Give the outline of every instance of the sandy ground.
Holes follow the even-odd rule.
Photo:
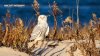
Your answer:
[[[50,42],[44,41],[44,43],[39,42],[38,46],[37,44],[36,47],[33,51],[32,49],[33,55],[31,56],[70,56],[70,55],[69,51],[71,46],[73,46],[74,42],[75,41],[66,40],[64,41],[59,42],[57,41],[48,41]],[[5,47],[0,47],[0,56],[29,56],[29,55],[23,52],[18,52],[20,51],[9,48]],[[78,49],[74,52],[74,56],[82,56],[82,55],[79,49]],[[96,47],[99,48],[100,48],[100,41],[96,40]],[[56,46],[51,46],[51,45],[55,45]],[[80,40],[80,42],[81,42],[81,41]],[[49,46],[48,47],[48,45],[49,45]]]
[[[29,56],[29,55],[23,52],[19,52],[18,50],[15,50],[11,48],[5,47],[0,47],[0,56]]]

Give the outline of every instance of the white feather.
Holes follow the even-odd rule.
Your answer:
[[[32,32],[30,40],[36,40],[34,41],[42,40],[48,35],[49,31],[49,27],[47,21],[47,17],[44,15],[40,15],[38,18],[38,23],[34,28]]]

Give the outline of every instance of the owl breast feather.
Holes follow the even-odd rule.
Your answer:
[[[33,40],[37,38],[44,38],[45,36],[46,30],[47,32],[48,25],[46,24],[37,24],[34,28],[32,32],[30,40]]]

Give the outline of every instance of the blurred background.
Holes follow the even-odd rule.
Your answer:
[[[36,15],[35,17],[36,12],[34,10],[32,6],[34,0],[0,0],[0,22],[4,21],[3,20],[3,16],[4,18],[8,9],[9,10],[11,15],[10,21],[13,22],[14,18],[18,17],[22,18],[22,21],[23,19],[25,25],[27,25],[29,21],[30,20],[34,21],[35,18],[36,20]],[[69,16],[73,16],[73,18],[76,22],[77,17],[76,19],[76,0],[42,0],[38,0],[40,7],[40,14],[50,15],[48,18],[48,22],[50,27],[52,27],[54,23],[54,20],[52,15],[49,11],[51,10],[49,6],[49,2],[52,6],[53,2],[54,1],[56,1],[57,4],[62,11],[63,13],[57,16],[58,26],[59,27],[61,26],[61,22],[67,17]],[[79,3],[79,18],[82,25],[84,25],[84,23],[88,23],[89,21],[92,17],[92,13],[96,13],[98,18],[100,15],[100,0],[80,0]],[[10,5],[8,4],[12,5],[10,4],[17,5],[15,4],[23,5],[25,6],[16,7],[18,6],[12,6],[8,7],[10,6],[4,6],[6,5]]]

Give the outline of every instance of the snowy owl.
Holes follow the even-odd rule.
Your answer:
[[[30,40],[31,42],[33,39],[36,44],[39,40],[40,41],[44,40],[44,38],[48,35],[49,31],[49,27],[47,21],[47,16],[43,15],[40,15],[38,18],[38,22],[36,26],[34,28],[31,35]]]

